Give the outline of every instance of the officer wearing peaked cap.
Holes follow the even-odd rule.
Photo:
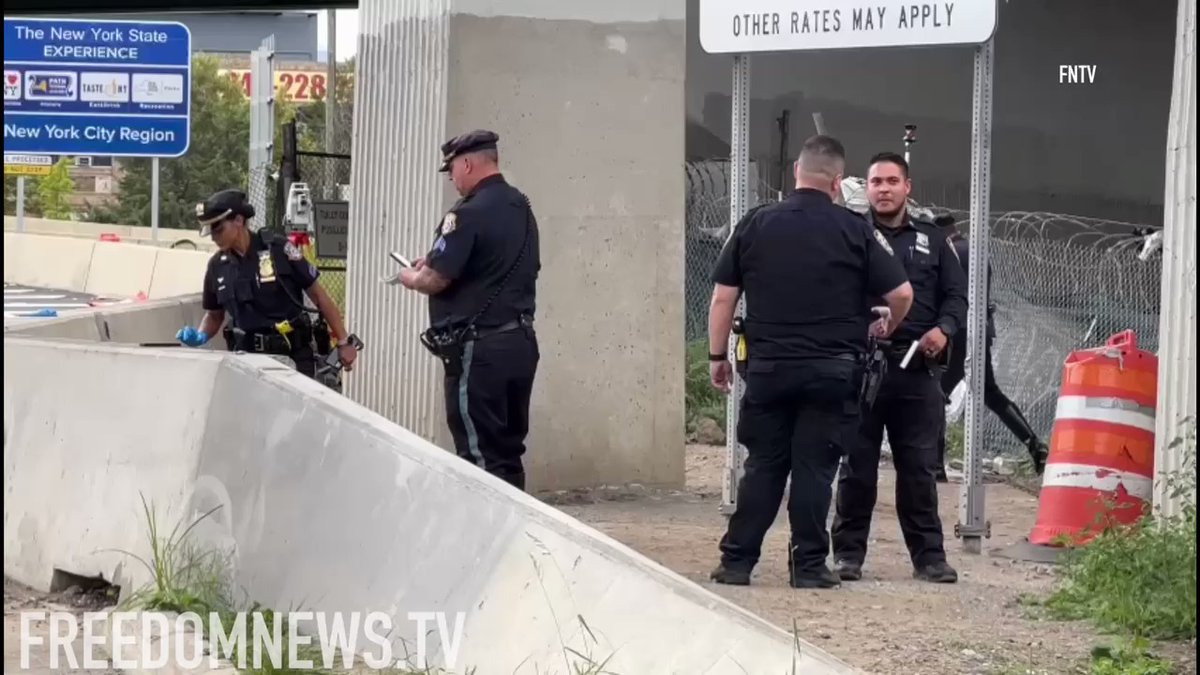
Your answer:
[[[529,406],[540,352],[533,327],[537,279],[540,267],[538,226],[527,197],[505,180],[498,165],[498,134],[478,129],[450,140],[441,146],[443,158],[439,171],[447,173],[460,198],[438,224],[430,252],[397,276],[404,286],[429,296],[430,328],[421,335],[423,344],[444,363],[447,420],[459,456],[522,490],[526,487],[523,458],[529,425]]]
[[[219,250],[209,259],[203,284],[202,305],[206,313],[198,327],[186,326],[178,332],[177,339],[186,346],[202,347],[222,326],[228,313],[231,325],[225,333],[231,350],[288,356],[296,365],[298,371],[310,377],[316,376],[316,359],[313,343],[312,321],[300,295],[306,294],[325,318],[339,344],[339,355],[346,370],[350,370],[357,354],[346,331],[338,308],[318,281],[319,272],[289,240],[268,230],[252,231],[247,223],[256,213],[243,191],[224,189],[195,207],[201,236],[210,235]]]

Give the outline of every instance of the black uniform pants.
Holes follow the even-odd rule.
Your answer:
[[[803,575],[824,568],[830,547],[826,526],[834,476],[847,440],[851,437],[860,416],[858,398],[862,367],[852,360],[829,360],[786,362],[749,362],[737,431],[738,441],[747,448],[743,477],[739,484],[736,510],[729,520],[728,531],[721,541],[722,564],[726,569],[751,570],[760,559],[762,541],[777,515],[790,472],[791,479],[788,508],[791,531],[789,566],[791,573]]]
[[[445,403],[448,424],[454,441],[457,455],[523,490],[525,486],[525,475],[522,458],[526,450],[525,441],[529,428],[529,407],[538,362],[540,357],[536,336],[532,327],[522,327],[467,342],[464,346],[461,374],[445,376]]]
[[[895,499],[899,523],[913,564],[918,567],[945,560],[942,525],[938,510],[938,497],[936,480],[938,439],[944,426],[944,401],[938,379],[924,366],[910,363],[910,370],[901,370],[898,362],[889,361],[888,370],[874,404],[864,417],[858,435],[841,468],[832,534],[835,559],[864,563],[876,498],[883,432],[887,431],[897,477]]]
[[[1015,404],[1002,392],[995,378],[991,352],[992,340],[987,340],[985,350],[985,360],[984,402],[987,408],[994,412],[1023,443],[1029,443],[1027,426],[1023,425],[1021,419],[1015,419],[1011,410],[1016,408]],[[941,388],[946,401],[955,388],[965,377],[965,365],[967,346],[965,330],[956,335],[950,361],[941,379]],[[945,427],[939,439],[938,451],[939,465],[945,467],[946,446]]]

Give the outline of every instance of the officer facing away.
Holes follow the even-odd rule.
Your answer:
[[[860,580],[876,496],[882,437],[886,428],[897,474],[896,505],[901,529],[918,579],[949,584],[957,580],[957,572],[946,563],[936,481],[938,439],[944,424],[945,410],[939,380],[949,339],[965,329],[967,303],[966,280],[951,243],[935,225],[910,217],[905,207],[912,187],[905,158],[893,153],[881,153],[871,159],[866,190],[873,224],[905,267],[914,292],[913,307],[886,347],[887,371],[873,407],[867,413],[839,478],[836,512],[832,533],[837,574],[844,580]]]
[[[462,198],[449,210],[435,232],[435,240],[428,254],[400,272],[399,281],[406,287],[428,295],[431,326],[421,337],[426,347],[443,361],[445,372],[445,399],[448,421],[458,455],[523,490],[525,486],[524,455],[529,423],[529,407],[540,352],[533,327],[537,277],[540,270],[538,227],[527,197],[505,180],[498,166],[497,133],[479,130],[455,138],[442,145],[442,172],[446,172]]]
[[[746,387],[736,434],[747,450],[736,510],[720,543],[721,563],[711,576],[717,583],[747,585],[759,559],[764,536],[775,519],[790,472],[792,482],[788,504],[791,538],[789,553],[790,584],[797,588],[832,588],[840,584],[826,564],[830,544],[826,528],[833,479],[847,439],[859,419],[870,324],[865,309],[870,298],[882,296],[890,310],[891,322],[877,328],[886,335],[909,311],[913,294],[900,265],[862,217],[834,203],[844,171],[845,157],[841,142],[820,134],[806,141],[795,166],[796,190],[784,201],[751,210],[737,225],[716,263],[709,321],[710,367],[712,385],[728,393],[732,367],[726,349],[740,293],[746,293],[746,315],[742,332],[747,344]]]
[[[992,360],[992,346],[996,336],[994,317],[996,306],[989,301],[987,305],[985,344],[985,368],[984,403],[1027,448],[1036,471],[1039,475],[1043,473],[1049,450],[1038,436],[1017,405],[1003,393],[996,380]],[[965,364],[967,348],[967,330],[959,330],[952,340],[952,349],[948,366],[941,379],[942,394],[947,400],[965,376]],[[969,277],[969,242],[957,231],[953,217],[941,217],[934,222],[949,234],[963,268],[964,276]],[[937,479],[941,482],[946,482],[945,463],[946,441],[944,428],[939,441],[939,468]],[[988,262],[987,295],[991,298],[991,266]]]
[[[223,326],[227,312],[232,322],[227,333],[230,350],[288,356],[296,365],[298,371],[310,377],[316,377],[316,357],[313,344],[312,320],[300,294],[307,294],[325,318],[339,344],[339,358],[348,372],[358,353],[351,344],[338,308],[318,281],[319,272],[286,237],[266,230],[251,232],[247,221],[255,216],[255,210],[241,190],[223,190],[196,207],[201,237],[209,233],[219,250],[209,259],[203,284],[202,305],[206,313],[198,328],[187,326],[178,332],[177,339],[185,345],[199,348]]]

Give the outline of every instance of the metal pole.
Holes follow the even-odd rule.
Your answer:
[[[730,191],[731,195],[730,226],[729,236],[733,236],[735,226],[749,207],[749,148],[750,58],[748,54],[734,55],[732,93],[731,165]],[[720,510],[722,514],[731,515],[736,509],[738,483],[740,479],[746,450],[738,442],[736,432],[740,401],[745,391],[745,384],[734,368],[733,385],[727,403],[726,448],[726,470],[723,482],[723,500]],[[731,335],[728,351],[730,360],[736,357],[737,336]],[[736,316],[745,317],[744,293],[736,308]]]
[[[160,188],[159,184],[160,174],[160,162],[158,157],[153,157],[152,161],[151,228],[152,241],[157,242],[159,238],[159,210]]]
[[[16,206],[17,226],[18,232],[25,232],[25,204],[26,176],[18,176],[17,183],[17,202]]]
[[[325,150],[329,153],[338,152],[335,148],[336,93],[336,67],[337,63],[336,50],[336,9],[328,9],[327,14],[327,62],[325,121]]]
[[[959,519],[954,532],[962,539],[965,552],[977,554],[982,553],[982,537],[990,537],[990,523],[985,520],[985,489],[982,479],[983,424],[986,341],[987,284],[990,229],[990,177],[994,44],[991,40],[977,48],[974,72],[970,218],[969,304],[968,321],[969,394],[966,411],[965,428],[964,477],[961,485]]]

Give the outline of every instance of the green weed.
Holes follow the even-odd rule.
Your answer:
[[[687,429],[689,433],[694,432],[699,421],[706,418],[715,421],[722,430],[726,432],[726,397],[712,386],[710,382],[707,339],[693,341],[687,345],[685,361],[685,410]]]
[[[157,515],[146,501],[145,495],[140,495],[150,543],[149,559],[127,551],[117,550],[143,565],[151,575],[151,583],[132,592],[120,603],[120,607],[179,613],[192,612],[205,616],[210,612],[223,610],[231,605],[231,589],[227,582],[228,560],[216,551],[203,549],[189,540],[188,536],[197,525],[216,511],[219,506],[204,514],[181,530],[182,522],[177,524],[165,538],[161,536]]]
[[[1135,639],[1114,648],[1098,647],[1092,651],[1090,675],[1174,675],[1175,669],[1171,664],[1151,655],[1148,650],[1149,645],[1147,641],[1142,639]]]

